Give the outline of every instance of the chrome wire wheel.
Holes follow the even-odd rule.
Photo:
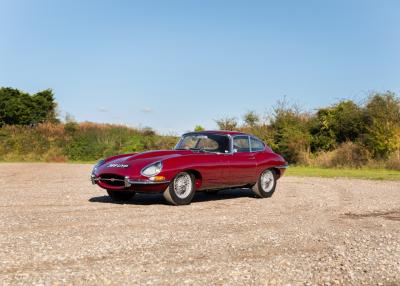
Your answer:
[[[274,175],[271,170],[267,170],[263,172],[260,178],[260,182],[262,190],[267,193],[271,192],[272,191],[274,187],[275,179]]]
[[[277,182],[277,178],[280,178],[278,177],[276,172],[272,167],[271,169],[267,169],[262,172],[259,177],[256,184],[252,186],[252,190],[257,197],[262,198],[268,198],[272,196],[275,191]]]
[[[180,173],[174,180],[174,191],[177,197],[181,199],[186,199],[192,192],[193,185],[192,182],[190,175],[187,173]]]

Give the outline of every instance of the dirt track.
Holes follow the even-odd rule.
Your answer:
[[[255,199],[249,190],[226,190],[217,195],[197,194],[191,206],[177,207],[166,205],[162,196],[137,195],[129,204],[117,204],[108,199],[104,191],[89,183],[90,166],[61,164],[0,164],[0,284],[84,284],[98,285],[102,284],[213,285],[254,285],[289,284],[293,285],[334,284],[400,285],[400,182],[391,182],[360,180],[286,177],[279,181],[277,191],[271,199]]]

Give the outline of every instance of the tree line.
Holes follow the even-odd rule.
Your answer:
[[[284,100],[277,103],[275,107],[264,117],[251,110],[244,114],[240,124],[238,118],[228,117],[215,120],[219,129],[228,130],[237,130],[253,134],[263,140],[273,149],[284,156],[287,161],[294,164],[334,167],[346,166],[351,167],[361,167],[366,165],[400,169],[400,101],[396,94],[389,92],[373,93],[359,103],[349,100],[342,100],[330,106],[317,109],[312,112],[304,111]],[[149,128],[139,129],[107,124],[79,123],[72,121],[61,123],[57,116],[57,104],[50,88],[31,95],[14,88],[2,87],[0,91],[0,160],[92,160],[117,153],[155,149],[172,148],[177,137],[159,135]],[[194,130],[202,130],[203,126],[197,125]]]
[[[351,100],[343,100],[328,107],[320,108],[313,112],[305,112],[294,105],[290,105],[287,101],[278,102],[269,115],[262,117],[253,111],[246,112],[243,117],[243,124],[239,124],[237,118],[229,117],[216,120],[218,127],[225,130],[239,130],[253,134],[259,137],[269,144],[274,150],[282,154],[289,162],[307,165],[317,164],[315,165],[340,166],[360,166],[372,163],[384,162],[389,160],[400,168],[400,100],[393,92],[374,93],[369,96],[361,103],[357,103]],[[201,130],[201,125],[196,127]]]

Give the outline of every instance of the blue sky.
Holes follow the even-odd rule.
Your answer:
[[[287,100],[310,110],[347,98],[359,101],[371,92],[390,90],[400,94],[400,1],[337,0],[333,1],[155,1],[40,1],[0,0],[0,86],[9,86],[33,93],[46,88],[53,88],[62,115],[68,112],[80,121],[119,123],[135,126],[150,126],[163,133],[179,133],[193,129],[196,123],[213,130],[216,126],[214,120],[226,116],[240,116],[250,109],[265,115],[276,102],[286,96]]]

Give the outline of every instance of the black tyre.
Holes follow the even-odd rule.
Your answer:
[[[135,192],[131,191],[121,191],[107,190],[108,195],[114,200],[117,201],[127,201],[131,199],[135,194]]]
[[[272,196],[276,188],[277,177],[276,174],[275,170],[271,169],[266,169],[268,170],[263,171],[260,176],[257,182],[252,188],[252,190],[255,194],[257,196],[261,198],[267,198]]]
[[[195,183],[194,176],[187,172],[182,172],[178,174],[170,184],[163,194],[164,198],[171,204],[176,205],[186,205],[190,204],[194,196],[195,192]]]
[[[208,195],[217,195],[220,190],[206,190],[204,193]]]

